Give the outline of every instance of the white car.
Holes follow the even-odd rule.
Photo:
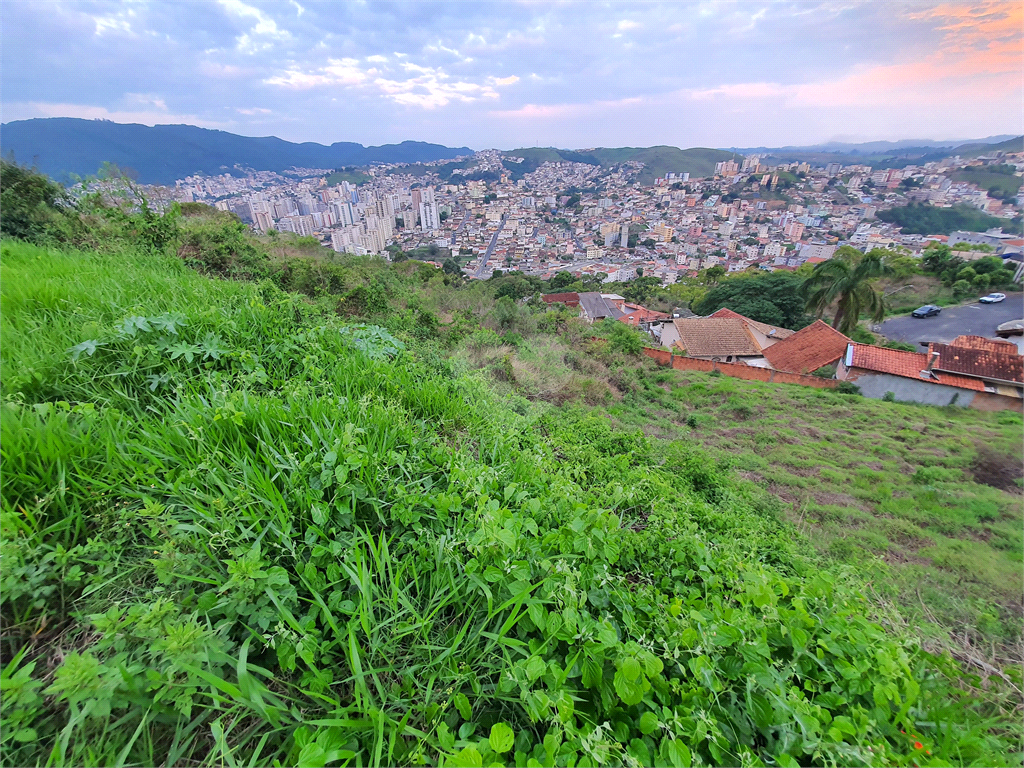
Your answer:
[[[1004,301],[1006,298],[1005,294],[1001,293],[992,293],[979,299],[979,303],[991,304],[998,303]]]

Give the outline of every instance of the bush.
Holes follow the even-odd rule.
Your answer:
[[[847,395],[860,395],[861,393],[860,387],[849,381],[840,381],[838,385],[832,390],[837,393]]]
[[[72,200],[62,187],[36,171],[6,160],[0,160],[0,231],[4,236],[13,237],[36,243],[68,240],[70,217],[77,216]]]

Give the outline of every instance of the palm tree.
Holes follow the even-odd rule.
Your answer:
[[[889,273],[890,269],[882,263],[881,254],[871,252],[855,261],[840,256],[816,265],[801,288],[807,311],[812,312],[820,319],[826,310],[835,302],[836,310],[832,327],[847,335],[855,329],[861,314],[867,313],[874,322],[884,318],[884,297],[871,281]]]

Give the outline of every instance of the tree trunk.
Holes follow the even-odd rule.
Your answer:
[[[832,326],[834,329],[839,330],[840,325],[844,316],[844,308],[842,302],[840,302],[837,308],[836,314],[833,321]]]

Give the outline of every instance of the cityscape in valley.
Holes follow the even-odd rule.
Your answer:
[[[548,279],[561,270],[622,283],[647,274],[669,285],[717,265],[728,272],[789,270],[827,260],[841,244],[864,250],[900,247],[917,256],[928,243],[976,244],[1019,255],[1023,244],[1011,222],[1022,214],[1021,172],[1024,167],[1024,149],[1011,141],[985,153],[880,169],[861,163],[770,162],[754,154],[718,161],[711,176],[692,177],[690,173],[669,171],[645,185],[637,181],[644,163],[629,161],[605,167],[593,161],[544,160],[525,173],[518,171],[525,159],[514,152],[486,150],[465,158],[422,164],[384,164],[357,170],[355,183],[328,169],[294,169],[292,177],[257,171],[243,176],[188,177],[177,182],[171,196],[181,202],[201,201],[234,213],[260,232],[279,231],[311,236],[339,252],[388,255],[389,249],[433,248],[439,264],[451,257],[470,278],[488,278],[497,270],[514,270]],[[980,233],[953,228],[942,232],[911,231],[887,211],[923,203],[946,213],[964,206],[987,224]],[[525,150],[532,160],[550,150]],[[985,254],[967,249],[968,260]]]

